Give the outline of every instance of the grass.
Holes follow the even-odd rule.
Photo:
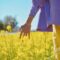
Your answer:
[[[52,38],[52,33],[50,32],[31,32],[31,34],[30,37],[31,35],[30,39],[27,37],[22,37],[20,40],[19,35],[20,33],[19,32],[15,33],[9,33],[4,32],[0,33],[0,60],[55,60],[54,53],[53,43]]]

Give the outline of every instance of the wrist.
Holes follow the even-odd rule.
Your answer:
[[[32,22],[28,21],[27,20],[26,25],[31,25],[31,23]]]
[[[27,26],[31,26],[31,23],[28,21],[26,21],[25,25]]]
[[[31,23],[27,23],[24,25],[31,26]]]

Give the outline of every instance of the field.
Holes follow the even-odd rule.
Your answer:
[[[53,43],[52,38],[52,33],[50,32],[31,32],[31,34],[30,37],[31,35],[30,39],[27,37],[22,37],[20,40],[19,35],[20,33],[19,32],[15,33],[12,33],[0,32],[0,60],[55,60],[54,53]]]

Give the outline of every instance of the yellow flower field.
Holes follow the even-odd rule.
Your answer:
[[[30,37],[31,35],[30,39],[27,37],[22,37],[20,40],[19,35],[20,33],[19,32],[15,33],[14,33],[0,32],[0,60],[55,60],[54,53],[53,43],[52,38],[52,33],[50,32],[31,32],[31,34]]]

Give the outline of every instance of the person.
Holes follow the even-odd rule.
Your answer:
[[[57,58],[55,59],[60,60],[60,0],[48,0],[50,5],[50,19],[47,24],[49,25],[47,26],[55,25],[52,27],[55,28],[56,32],[54,37],[55,37],[54,41],[55,45],[54,43],[55,47],[55,53],[57,54],[55,54]],[[45,1],[47,0],[44,0]],[[46,2],[45,3],[46,5]],[[44,4],[43,5],[44,7]],[[55,29],[53,29],[53,30],[54,30]],[[42,0],[42,1],[43,1],[43,0]]]
[[[38,26],[37,27],[37,31],[48,32],[52,32],[53,31],[52,26],[52,24],[49,28],[47,23],[50,19],[50,5],[48,0],[43,8],[41,8],[41,12],[39,16]]]
[[[48,0],[50,4],[50,18],[52,18],[48,22],[47,24],[48,24],[48,27],[52,25],[55,25],[56,35],[55,37],[57,38],[54,40],[55,41],[55,45],[56,45],[55,51],[56,50],[57,58],[58,60],[60,60],[60,0]],[[31,23],[34,17],[35,16],[36,13],[35,12],[38,11],[38,9],[44,7],[45,4],[46,4],[46,0],[33,0],[33,8],[34,8],[34,12],[32,16],[29,16],[26,23],[21,27],[22,29],[21,29],[21,35],[20,36],[22,35],[22,33],[24,33],[24,35],[27,35],[28,34],[28,36],[30,36]],[[33,15],[35,15],[33,16]]]
[[[40,10],[38,9],[41,9],[41,13],[40,16],[37,30],[40,31],[52,31],[52,26],[51,24],[48,28],[47,24],[47,20],[50,20],[50,11],[49,7],[50,9],[49,2],[50,1],[46,0],[47,1],[45,5],[45,1],[41,0],[36,1],[38,0],[32,0],[33,4],[31,11],[27,20],[25,24],[21,26],[20,31],[21,31],[20,38],[22,34],[23,36],[28,35],[30,37],[31,24],[33,20],[33,19],[38,11]],[[47,4],[48,4],[48,5],[47,6]],[[46,7],[47,7],[47,8],[46,9]],[[46,14],[46,12],[47,12],[47,13]],[[43,17],[44,17],[44,18],[43,19]]]
[[[57,48],[55,48],[57,56],[57,60],[60,60],[60,0],[49,0],[50,4],[50,15],[51,19],[50,22],[48,22],[49,25],[53,24],[55,27],[56,32],[55,37],[56,37],[54,41],[55,41],[55,47]]]

